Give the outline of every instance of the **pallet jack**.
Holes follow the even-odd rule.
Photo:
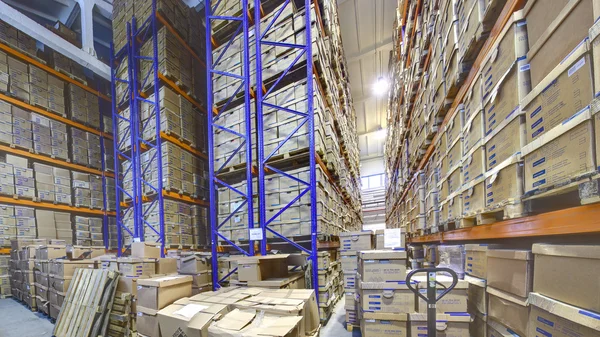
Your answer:
[[[427,337],[436,337],[437,333],[436,324],[436,303],[442,299],[447,294],[457,285],[458,281],[457,275],[451,268],[422,268],[420,269],[415,269],[408,273],[406,277],[406,284],[409,289],[421,298],[427,303]],[[427,276],[427,296],[425,296],[419,292],[420,291],[413,286],[413,277],[418,274],[423,274],[424,272]],[[448,273],[452,278],[452,284],[448,287],[437,281],[437,273]],[[443,290],[438,296],[437,291],[437,285],[442,286]]]

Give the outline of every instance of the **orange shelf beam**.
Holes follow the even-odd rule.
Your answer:
[[[66,124],[77,128],[112,140],[113,136],[102,132],[61,116],[44,109],[34,106],[19,100],[3,94],[0,94],[0,100],[2,100],[9,103],[39,114],[49,118]]]
[[[73,84],[78,86],[87,91],[94,94],[107,101],[111,101],[110,97],[109,97],[90,87],[80,82],[75,80],[64,74],[59,72],[52,68],[22,53],[3,43],[0,43],[0,49],[11,55],[20,59],[39,68],[40,68],[56,77],[60,78],[62,80]]]
[[[478,226],[414,238],[409,241],[414,243],[437,242],[504,239],[543,236],[564,235],[570,235],[600,233],[600,204],[592,204],[539,214],[520,218],[501,221],[493,224]]]
[[[204,200],[193,198],[189,196],[183,195],[177,193],[164,190],[163,191],[163,197],[181,201],[188,203],[191,203],[206,207],[210,207],[210,203]]]
[[[106,214],[108,215],[115,216],[117,212],[106,212],[102,210],[85,208],[66,205],[49,203],[50,202],[41,202],[24,199],[17,199],[10,197],[0,196],[0,203],[21,206],[40,208],[43,208],[58,211],[80,213],[94,215],[102,215]]]
[[[25,157],[35,160],[74,170],[97,175],[101,176],[104,174],[105,176],[113,178],[114,174],[110,172],[103,172],[99,170],[76,164],[59,159],[55,159],[44,155],[35,154],[28,151],[16,148],[12,148],[8,146],[4,145],[0,145],[0,150],[8,153]]]
[[[10,248],[0,248],[0,255],[6,255],[10,254],[11,250]]]
[[[204,159],[208,159],[207,155],[203,153],[197,149],[188,144],[184,143],[178,139],[161,131],[160,136],[161,134],[161,139],[168,141],[174,144],[195,155]]]

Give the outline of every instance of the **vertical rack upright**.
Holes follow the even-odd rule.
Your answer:
[[[224,241],[246,256],[254,256],[254,240],[249,240],[248,250],[246,250],[219,232],[222,226],[243,209],[247,205],[248,232],[254,228],[253,197],[252,136],[251,126],[250,77],[249,25],[248,0],[242,0],[242,9],[239,17],[231,16],[212,15],[220,9],[221,0],[219,0],[214,7],[211,1],[205,1],[206,29],[206,55],[207,77],[208,134],[209,162],[209,190],[211,203],[210,208],[211,243],[212,253],[212,276],[213,288],[217,288],[234,273],[236,268],[220,279],[218,265],[218,243],[220,239]],[[245,170],[246,190],[242,191],[221,179],[220,175],[226,165],[245,147]],[[215,130],[232,134],[241,138],[242,142],[219,167],[215,167],[214,138]],[[225,70],[218,69],[218,64],[232,44],[238,34],[242,35],[243,45],[243,55],[241,75]],[[225,111],[240,92],[244,92],[243,105],[244,131],[239,132],[219,124],[223,123],[221,112]],[[216,108],[213,93],[213,74],[239,79],[240,84],[233,94],[228,97],[222,106]],[[224,42],[225,47],[214,61],[213,59],[213,48],[218,47],[217,42],[213,37],[212,27],[215,21],[228,21],[238,26],[234,33]],[[223,187],[239,196],[243,201],[232,211],[228,212],[222,220],[218,215],[216,191],[219,186]]]
[[[255,37],[256,81],[258,160],[259,216],[263,236],[261,243],[261,254],[266,254],[267,247],[266,236],[268,232],[309,255],[313,267],[317,265],[317,194],[315,138],[314,132],[313,89],[313,69],[311,27],[311,0],[296,1],[304,7],[304,44],[291,43],[270,40],[265,37],[270,31],[288,5],[292,4],[292,0],[286,0],[271,19],[266,22],[266,28],[261,30],[261,11],[255,9]],[[310,249],[303,247],[270,226],[273,221],[287,211],[308,192],[310,196],[310,234],[311,242]],[[309,179],[305,180],[295,177],[269,163],[282,148],[294,136],[308,137],[309,163]],[[272,94],[281,82],[290,75],[290,71],[298,66],[303,58],[306,62],[305,70],[306,86],[306,111],[297,111],[272,102],[271,98]],[[267,217],[266,207],[266,193],[265,186],[266,172],[271,172],[276,175],[291,179],[305,188],[296,196],[272,216]],[[267,150],[265,144],[265,136],[264,113],[263,108],[273,109],[301,117],[296,126],[273,150]],[[262,49],[263,45],[268,46],[288,48],[296,51],[297,55],[284,71],[268,84],[263,80]],[[318,275],[316,268],[312,268],[311,282],[307,282],[318,292]],[[307,136],[299,135],[300,131],[307,124],[308,130]],[[254,9],[262,8],[261,0],[255,0]]]
[[[158,47],[157,9],[156,0],[152,0],[152,12],[149,17],[136,28],[136,17],[132,19],[133,32],[132,36],[133,82],[133,109],[139,114],[141,102],[147,103],[153,111],[152,117],[143,122],[138,123],[139,127],[134,136],[135,145],[139,144],[140,150],[137,154],[138,158],[137,166],[139,176],[135,177],[140,183],[136,185],[138,195],[142,197],[143,202],[149,202],[144,208],[142,203],[138,203],[139,224],[139,233],[143,242],[145,227],[149,228],[158,235],[161,246],[161,255],[164,256],[165,250],[165,242],[164,221],[162,147],[160,121],[161,110],[159,104]],[[159,211],[158,229],[146,220],[147,213],[153,206],[157,206]],[[152,56],[144,56],[140,54],[141,44],[149,37],[152,41]],[[155,183],[144,178],[146,173],[151,170],[152,166],[156,166],[158,171],[158,178]],[[140,61],[151,62],[153,70],[144,75],[139,70]],[[154,141],[147,140],[144,136],[144,131],[152,126],[155,130]],[[149,99],[141,90],[151,83],[154,92],[153,99]],[[140,156],[142,148],[147,151],[154,150],[146,163],[142,161]],[[141,190],[145,187],[149,187],[152,193],[146,194]]]
[[[139,238],[138,227],[136,223],[138,216],[136,204],[140,201],[137,192],[137,180],[132,178],[132,189],[126,189],[123,184],[124,177],[128,175],[132,177],[138,176],[136,162],[138,158],[137,154],[138,148],[135,144],[134,136],[137,132],[137,116],[134,112],[133,105],[133,90],[132,85],[134,77],[132,73],[131,24],[127,22],[127,43],[117,52],[111,42],[111,93],[113,98],[112,109],[113,134],[116,139],[113,143],[115,160],[114,161],[116,205],[116,219],[118,247],[118,255],[123,254],[123,232],[125,231],[133,238]],[[124,216],[126,212],[131,212],[134,220],[133,226],[129,229],[125,222]],[[123,83],[126,88],[121,100],[117,95],[117,83]],[[126,77],[118,77],[123,67],[127,67]],[[120,138],[119,123],[123,124],[124,137]],[[121,198],[129,198],[129,203]],[[120,160],[125,161],[122,168]]]

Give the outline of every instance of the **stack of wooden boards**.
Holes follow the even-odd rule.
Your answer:
[[[109,320],[119,276],[117,272],[105,270],[81,269],[77,269],[73,278],[62,308],[57,320],[53,335],[57,337],[94,336],[106,336]]]

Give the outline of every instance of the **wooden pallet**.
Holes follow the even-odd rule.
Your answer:
[[[118,280],[119,274],[113,271],[85,269],[77,269],[67,292],[63,305],[56,321],[57,322],[52,336],[59,337],[88,337],[105,336],[108,328],[108,324]]]

